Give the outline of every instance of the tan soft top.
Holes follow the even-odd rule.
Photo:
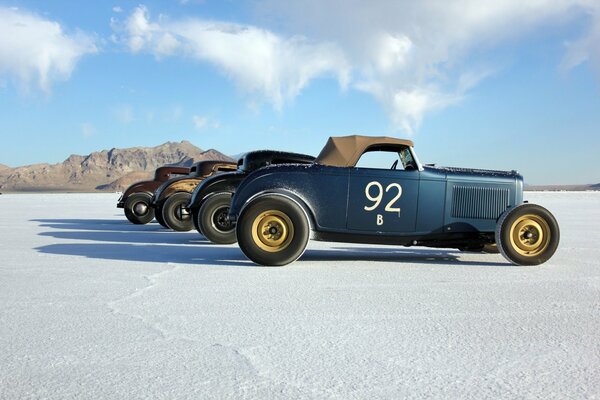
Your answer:
[[[353,136],[330,137],[315,161],[316,163],[324,165],[342,167],[351,167],[355,166],[362,154],[370,148],[374,147],[399,146],[406,146],[413,147],[413,142],[409,140],[387,137],[373,137],[369,136],[351,135]]]

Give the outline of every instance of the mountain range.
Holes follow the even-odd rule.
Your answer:
[[[4,192],[35,191],[122,191],[132,183],[136,181],[150,179],[155,169],[164,165],[173,165],[190,166],[196,162],[204,160],[220,160],[231,161],[232,159],[219,151],[212,149],[204,151],[187,141],[180,142],[168,142],[155,147],[139,147],[104,150],[86,155],[70,155],[63,163],[52,164],[42,163],[13,168],[0,164],[0,190]]]

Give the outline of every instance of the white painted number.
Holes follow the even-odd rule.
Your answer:
[[[365,188],[365,194],[368,200],[372,201],[375,203],[371,206],[366,206],[363,208],[367,211],[371,211],[378,207],[382,199],[383,195],[383,189],[382,185],[378,182],[377,181],[373,181],[369,183],[368,183],[366,187]],[[373,197],[371,196],[369,191],[372,186],[376,186],[378,188],[378,192],[377,196]]]
[[[365,211],[372,211],[376,209],[380,204],[383,198],[383,187],[380,182],[375,181],[371,181],[366,185],[365,190],[365,194],[368,200],[374,202],[371,206],[364,206]],[[387,204],[384,209],[385,211],[390,212],[395,212],[400,213],[400,207],[394,207],[395,204],[402,195],[402,188],[400,184],[396,183],[390,183],[385,189],[386,193],[392,189],[392,188],[396,188],[398,192]],[[379,213],[377,216],[377,224],[379,225],[383,224],[383,217]],[[377,194],[374,196],[371,195],[370,190],[374,185],[377,189]]]
[[[400,208],[398,207],[392,207],[393,204],[401,197],[402,193],[402,187],[397,183],[392,183],[386,187],[386,193],[392,188],[397,188],[398,192],[396,196],[386,205],[385,210],[385,211],[392,212],[396,212],[400,213]]]

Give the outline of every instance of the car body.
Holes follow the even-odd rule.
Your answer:
[[[498,244],[499,251],[512,262],[519,264],[538,264],[547,260],[555,252],[559,238],[558,224],[552,215],[542,207],[523,203],[523,177],[515,171],[494,171],[460,168],[444,168],[420,164],[411,141],[394,138],[359,136],[331,137],[315,161],[309,165],[282,165],[268,166],[252,172],[239,186],[231,202],[229,219],[236,224],[236,236],[242,250],[251,260],[264,265],[284,265],[297,259],[304,251],[310,234],[313,239],[327,241],[438,247],[480,251],[487,245]],[[396,159],[391,167],[357,167],[357,162],[367,153],[391,154]]]
[[[288,164],[292,163],[307,164],[314,162],[316,157],[304,154],[267,150],[247,152],[238,161],[236,171],[219,174],[208,178],[201,182],[194,190],[187,208],[192,217],[194,225],[198,231],[213,243],[222,244],[236,243],[235,225],[229,223],[227,217],[229,210],[229,203],[238,186],[248,174],[260,168],[270,165]]]
[[[193,226],[190,216],[185,208],[190,199],[191,194],[198,184],[206,178],[219,173],[233,171],[237,170],[237,163],[218,160],[208,160],[198,162],[192,166],[188,175],[173,178],[165,182],[157,189],[152,197],[150,205],[154,208],[157,220],[165,227],[179,231],[189,231]]]
[[[117,204],[117,208],[123,208],[126,216],[129,221],[136,224],[145,224],[154,219],[154,211],[150,206],[152,196],[158,187],[165,182],[177,175],[188,175],[191,168],[179,166],[172,166],[166,165],[155,169],[154,179],[145,181],[136,182],[129,186],[123,193],[119,199]]]

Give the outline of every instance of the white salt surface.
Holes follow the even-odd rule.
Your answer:
[[[42,194],[0,195],[0,399],[199,399],[253,398],[257,399],[496,398],[600,398],[600,193],[526,193],[526,197],[554,211],[563,232],[559,250],[547,264],[535,267],[510,266],[500,255],[487,255],[445,250],[311,242],[304,256],[294,264],[279,268],[257,267],[250,263],[236,246],[214,246],[195,233],[167,232],[154,223],[144,226],[131,225],[115,207],[117,194]]]

